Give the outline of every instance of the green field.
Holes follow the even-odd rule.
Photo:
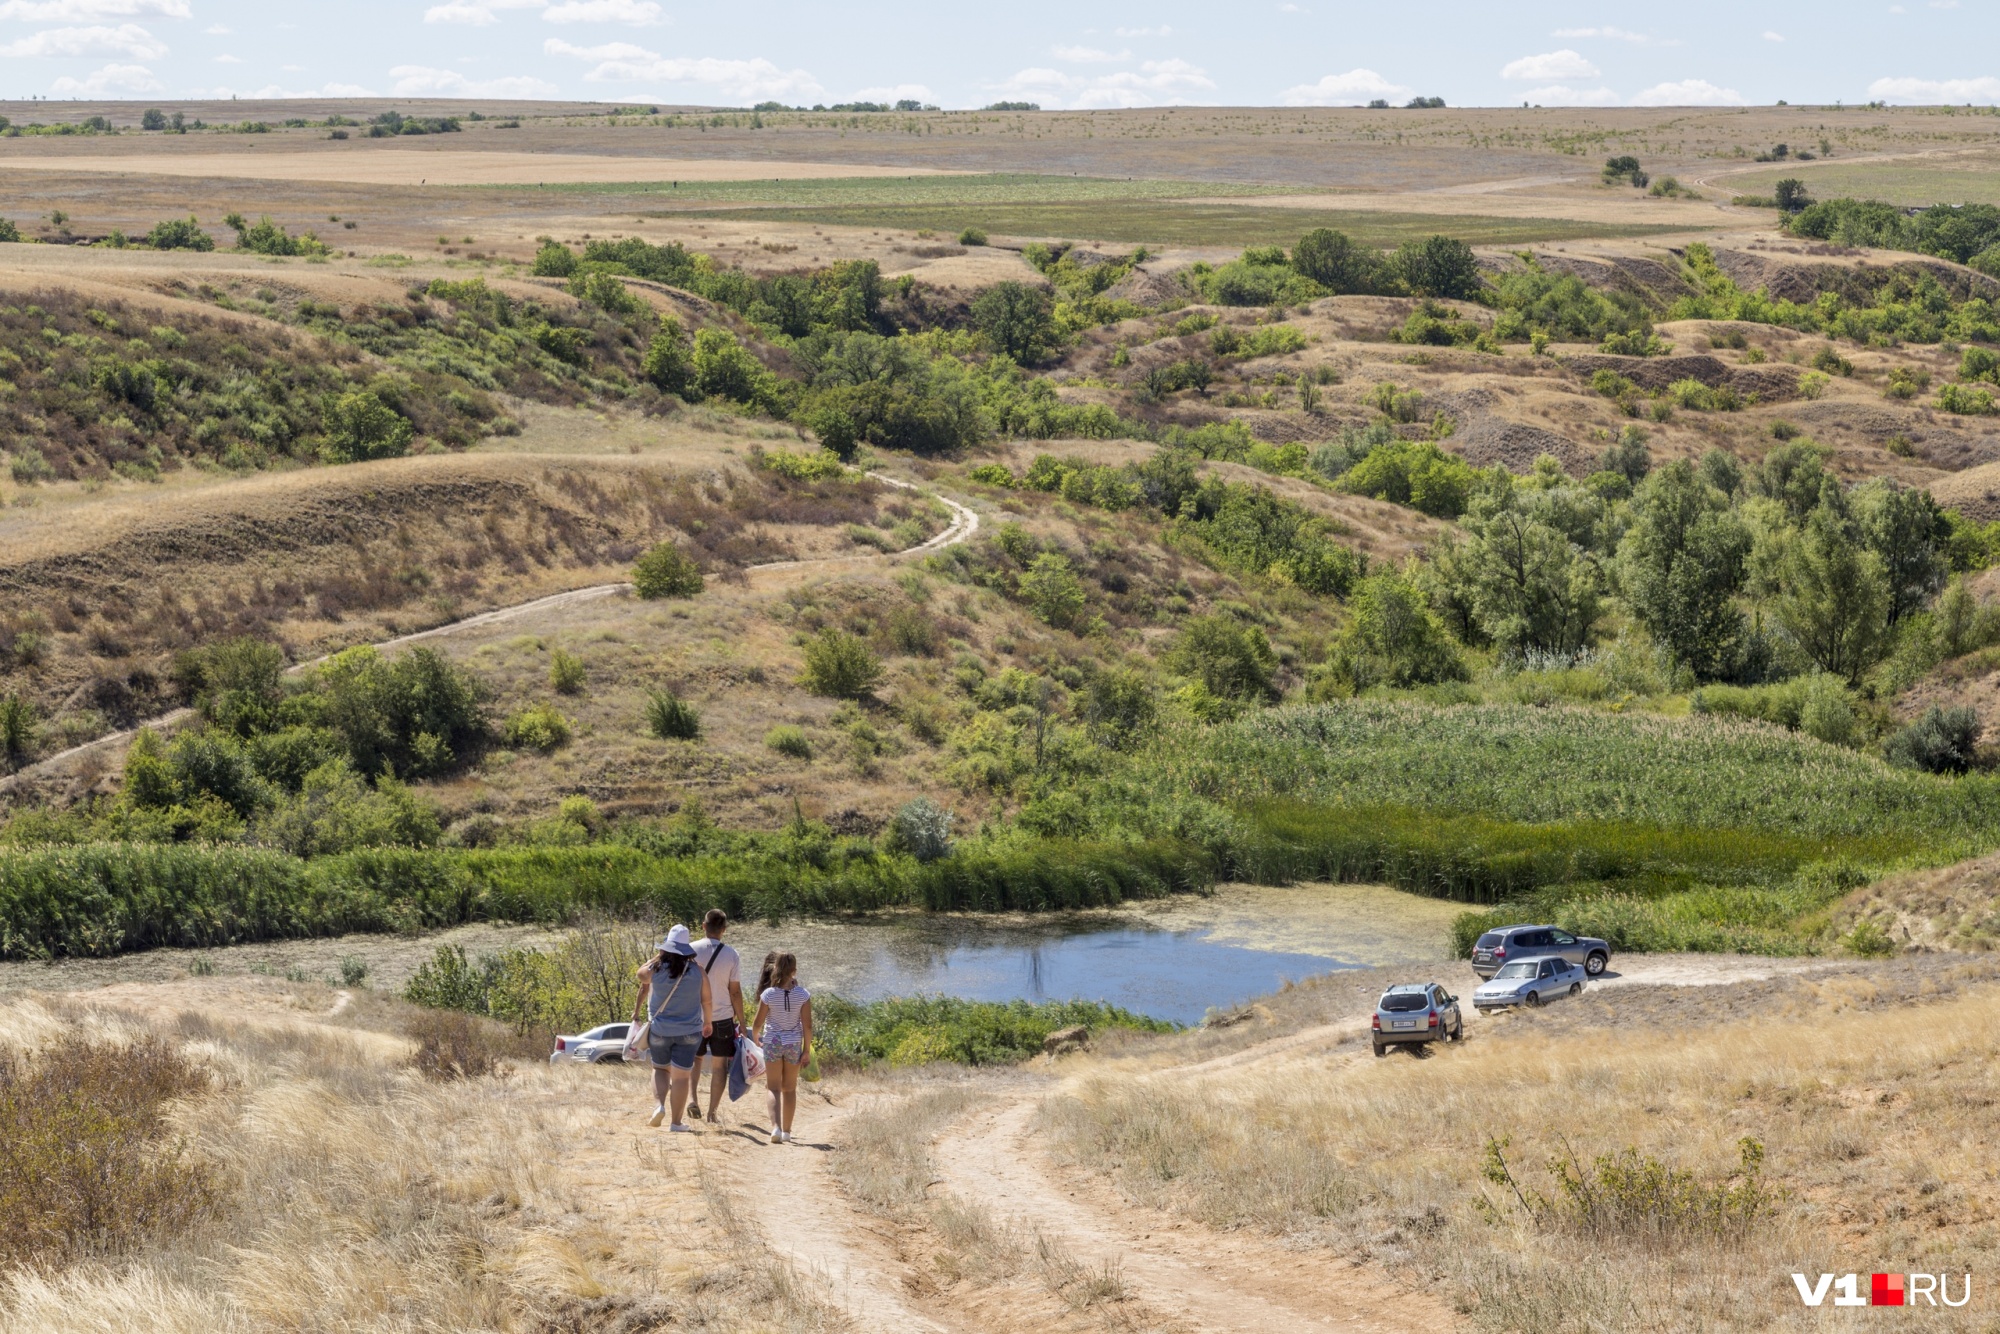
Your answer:
[[[677,208],[755,205],[810,207],[993,203],[1026,204],[1080,201],[1218,198],[1311,192],[1307,187],[1156,179],[1008,173],[961,173],[899,177],[842,177],[732,181],[662,181],[558,183],[534,187],[537,192],[603,195],[659,195]],[[519,190],[519,186],[476,186],[476,190]]]
[[[1585,238],[1648,235],[1687,229],[1660,225],[1613,225],[1572,220],[1255,206],[1250,204],[1184,203],[1161,199],[1075,201],[848,205],[684,210],[673,215],[727,220],[784,222],[955,233],[969,226],[1000,236],[1061,238],[1109,242],[1242,247],[1257,244],[1290,244],[1307,231],[1324,226],[1344,231],[1362,244],[1387,248],[1431,234],[1447,234],[1477,245],[1524,244]]]
[[[1716,185],[1727,193],[1768,196],[1779,179],[1794,178],[1804,181],[1813,199],[1848,197],[1879,200],[1901,206],[1920,207],[1941,203],[1983,203],[2000,205],[2000,158],[1982,155],[1949,160],[1944,164],[1931,161],[1858,162],[1848,165],[1772,167],[1768,170],[1720,178]]]

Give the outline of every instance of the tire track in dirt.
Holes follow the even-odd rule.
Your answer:
[[[1456,1327],[1458,1319],[1433,1297],[1400,1291],[1378,1271],[1332,1258],[1289,1251],[1116,1202],[1096,1179],[1059,1172],[1037,1146],[1032,1123],[1039,1104],[1033,1093],[1000,1098],[947,1135],[935,1157],[950,1189],[1021,1225],[1035,1229],[1089,1266],[1115,1268],[1153,1307],[1173,1311],[1197,1329],[1215,1334],[1264,1334],[1275,1329],[1344,1334],[1405,1334],[1413,1328],[1444,1330]]]
[[[743,573],[765,587],[782,587],[786,581],[769,576],[892,562],[937,551],[965,540],[978,531],[980,519],[973,510],[938,493],[935,497],[952,511],[952,521],[944,530],[918,545],[895,552],[775,562],[745,567]],[[523,619],[632,590],[630,581],[582,587],[469,616],[440,626],[394,637],[371,645],[378,650],[395,648],[472,629]],[[179,708],[127,728],[68,748],[0,779],[0,795],[11,791],[24,780],[55,772],[61,765],[86,755],[130,742],[142,729],[166,730],[176,727],[193,716],[191,709]],[[875,471],[866,476],[899,489],[918,491],[919,487]],[[287,675],[301,672],[328,660],[329,654],[287,668]]]

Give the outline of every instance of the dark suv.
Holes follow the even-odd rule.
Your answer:
[[[1478,937],[1471,958],[1472,969],[1483,979],[1489,979],[1508,961],[1529,956],[1558,955],[1582,967],[1592,980],[1602,975],[1609,963],[1610,951],[1607,941],[1578,936],[1553,926],[1516,925],[1487,932]]]

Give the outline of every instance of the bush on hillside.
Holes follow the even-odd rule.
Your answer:
[[[641,556],[633,571],[634,590],[643,599],[686,598],[700,594],[705,584],[698,564],[671,542],[661,542]]]
[[[829,627],[808,641],[804,646],[805,668],[799,683],[811,693],[832,698],[861,698],[872,689],[881,676],[881,663],[865,641],[854,635]]]

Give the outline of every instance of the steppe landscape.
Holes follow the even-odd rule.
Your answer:
[[[2000,964],[2000,116],[1978,107],[1347,108],[827,111],[484,100],[0,101],[0,1327],[8,1330],[1059,1331],[1806,1330],[1890,1320],[2000,1329]],[[794,1143],[771,1143],[761,1088],[680,1136],[652,1126],[645,1073],[548,1058],[555,1039],[629,1017],[633,974],[666,927],[719,906],[746,961],[793,949],[820,1013]],[[1517,922],[1605,940],[1610,966],[1549,1007],[1474,1011],[1476,943]],[[1792,1274],[1970,1275],[1971,1304],[1892,1317],[1805,1305]],[[1465,1002],[1461,1039],[1370,1054],[1377,996],[1434,981]]]

